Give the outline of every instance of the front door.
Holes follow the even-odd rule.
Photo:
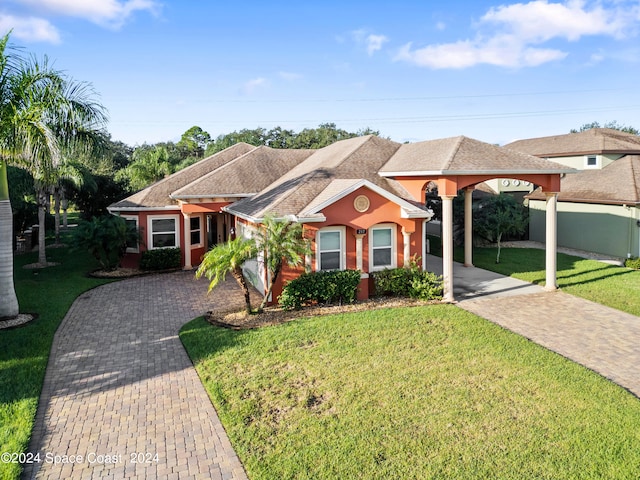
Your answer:
[[[218,235],[218,228],[217,215],[207,215],[207,250],[211,248],[218,243],[217,239]]]

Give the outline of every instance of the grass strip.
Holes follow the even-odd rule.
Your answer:
[[[564,292],[635,315],[640,317],[640,271],[584,258],[557,253],[557,284]],[[474,248],[473,264],[477,267],[537,284],[545,285],[545,251],[533,248],[503,248],[501,252],[501,263],[495,264],[496,248]],[[463,261],[463,257],[456,257],[456,261]]]

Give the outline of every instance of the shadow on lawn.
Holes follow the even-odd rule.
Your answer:
[[[503,248],[501,254],[501,264],[495,264],[497,248],[474,248],[474,266],[508,276],[522,274],[529,274],[527,281],[536,284],[542,284],[546,281],[545,270],[546,264],[545,260],[546,254],[545,250],[522,248]],[[560,287],[567,287],[587,284],[621,276],[634,275],[634,271],[618,266],[566,254],[557,253],[557,277]],[[456,247],[455,261],[464,261],[464,251]],[[588,265],[585,269],[584,265]]]

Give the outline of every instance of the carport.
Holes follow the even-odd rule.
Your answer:
[[[574,173],[575,169],[547,160],[461,136],[451,138],[404,145],[379,172],[381,176],[398,181],[409,193],[425,202],[427,185],[432,182],[437,185],[442,204],[442,230],[444,300],[454,302],[453,249],[453,200],[461,190],[465,190],[465,211],[464,266],[473,267],[472,248],[472,194],[478,184],[496,178],[519,179],[540,187],[546,198],[546,240],[545,244],[546,256],[546,290],[557,290],[557,197],[560,190],[560,180],[566,173]]]

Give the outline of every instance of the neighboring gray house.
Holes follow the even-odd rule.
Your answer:
[[[595,128],[583,132],[522,140],[511,143],[504,147],[554,161],[579,170],[576,174],[568,175],[561,180],[561,191],[558,197],[558,245],[625,258],[640,256],[640,136],[609,129]],[[545,232],[544,195],[537,190],[528,196],[530,211],[530,240],[545,242]]]

